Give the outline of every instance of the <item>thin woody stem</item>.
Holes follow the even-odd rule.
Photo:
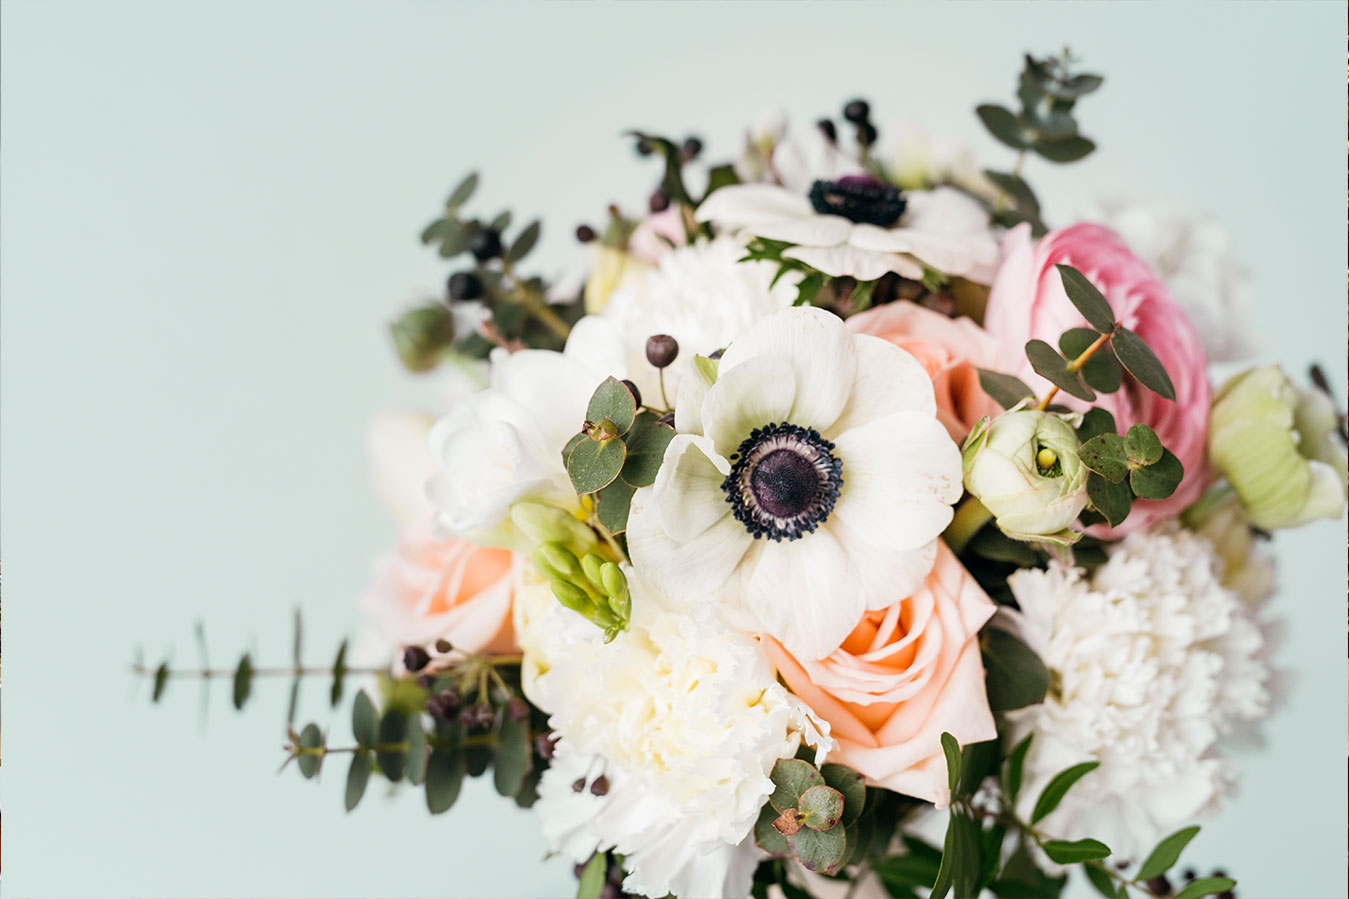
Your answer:
[[[1102,334],[1077,357],[1066,365],[1066,370],[1073,373],[1078,372],[1093,355],[1113,337],[1114,331]],[[1059,390],[1058,385],[1053,385],[1050,390],[1035,408],[1040,411],[1047,409],[1050,403]]]

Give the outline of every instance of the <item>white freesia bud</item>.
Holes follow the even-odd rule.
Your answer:
[[[1087,503],[1086,485],[1088,472],[1078,457],[1079,441],[1072,427],[1055,415],[1035,410],[1008,412],[993,419],[983,419],[969,436],[963,449],[965,487],[992,513],[1000,530],[1018,540],[1065,544],[1075,542],[1078,535],[1069,529]]]

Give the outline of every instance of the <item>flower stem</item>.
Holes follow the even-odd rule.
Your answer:
[[[1115,332],[1113,331],[1102,334],[1078,356],[1066,365],[1066,370],[1071,373],[1077,373],[1093,355],[1112,338]],[[1053,385],[1050,390],[1035,408],[1040,411],[1047,409],[1051,401],[1060,389],[1057,385]]]
[[[983,526],[993,519],[992,513],[974,496],[970,496],[958,507],[951,523],[943,534],[943,538],[951,552],[958,556]]]

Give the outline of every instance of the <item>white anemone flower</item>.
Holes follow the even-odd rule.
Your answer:
[[[791,243],[782,256],[795,259],[831,276],[851,276],[866,282],[891,272],[920,281],[926,268],[984,283],[992,281],[999,251],[983,207],[966,195],[951,187],[905,193],[866,174],[850,174],[829,181],[815,180],[806,192],[769,184],[732,185],[716,191],[697,209],[697,219],[730,231],[745,231],[765,239]]]
[[[427,487],[442,529],[480,543],[515,546],[520,538],[508,516],[512,504],[527,499],[578,511],[580,505],[562,461],[561,448],[581,428],[591,394],[607,376],[625,377],[621,351],[607,325],[590,317],[576,324],[564,352],[528,349],[510,353],[501,348],[492,352],[489,387],[462,400],[432,427],[429,439],[437,470]]]
[[[932,383],[921,364],[908,353],[876,337],[850,334],[841,319],[818,308],[796,307],[773,314],[730,343],[721,359],[714,384],[692,375],[684,379],[676,405],[677,435],[668,446],[655,484],[634,494],[627,535],[634,565],[670,602],[683,607],[712,596],[726,621],[743,630],[771,634],[799,658],[821,659],[840,644],[866,610],[882,608],[915,591],[935,563],[936,539],[953,517],[951,506],[962,495],[960,451],[937,419]]]

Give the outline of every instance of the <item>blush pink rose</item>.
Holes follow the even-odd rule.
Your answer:
[[[1028,224],[1014,227],[1004,239],[1002,264],[991,289],[983,326],[1002,341],[1002,369],[1019,375],[1043,394],[1051,385],[1033,372],[1024,355],[1024,344],[1035,337],[1057,347],[1060,334],[1071,328],[1088,326],[1064,292],[1056,263],[1069,264],[1083,272],[1109,300],[1118,321],[1143,337],[1165,367],[1175,388],[1176,401],[1162,399],[1126,374],[1123,388],[1112,394],[1100,394],[1090,405],[1059,392],[1055,400],[1077,410],[1093,404],[1111,412],[1121,433],[1134,423],[1148,424],[1185,467],[1185,478],[1172,496],[1162,501],[1138,501],[1127,519],[1117,528],[1094,527],[1091,532],[1106,538],[1120,537],[1177,515],[1196,500],[1212,479],[1205,457],[1211,393],[1204,350],[1194,328],[1149,267],[1130,252],[1117,234],[1099,225],[1080,224],[1052,232],[1033,244]]]
[[[850,331],[879,337],[909,352],[923,365],[932,379],[939,418],[954,441],[960,444],[981,418],[998,414],[1000,407],[985,394],[979,382],[978,368],[996,368],[999,358],[999,342],[969,318],[952,318],[908,301],[896,301],[863,312],[846,319]]]
[[[939,735],[949,731],[962,745],[994,739],[997,733],[986,692],[977,634],[996,607],[944,544],[939,542],[935,565],[917,592],[883,609],[866,612],[840,647],[820,661],[798,660],[771,638],[764,637],[764,646],[787,686],[829,724],[839,747],[829,759],[854,767],[872,783],[943,806],[949,803],[947,772]]]
[[[481,546],[459,538],[437,536],[430,517],[420,519],[404,531],[395,550],[380,560],[374,580],[359,602],[383,639],[393,646],[417,645],[429,648],[438,639],[448,640],[456,650],[500,653],[516,651],[511,612],[514,587],[515,554],[505,549]]]

